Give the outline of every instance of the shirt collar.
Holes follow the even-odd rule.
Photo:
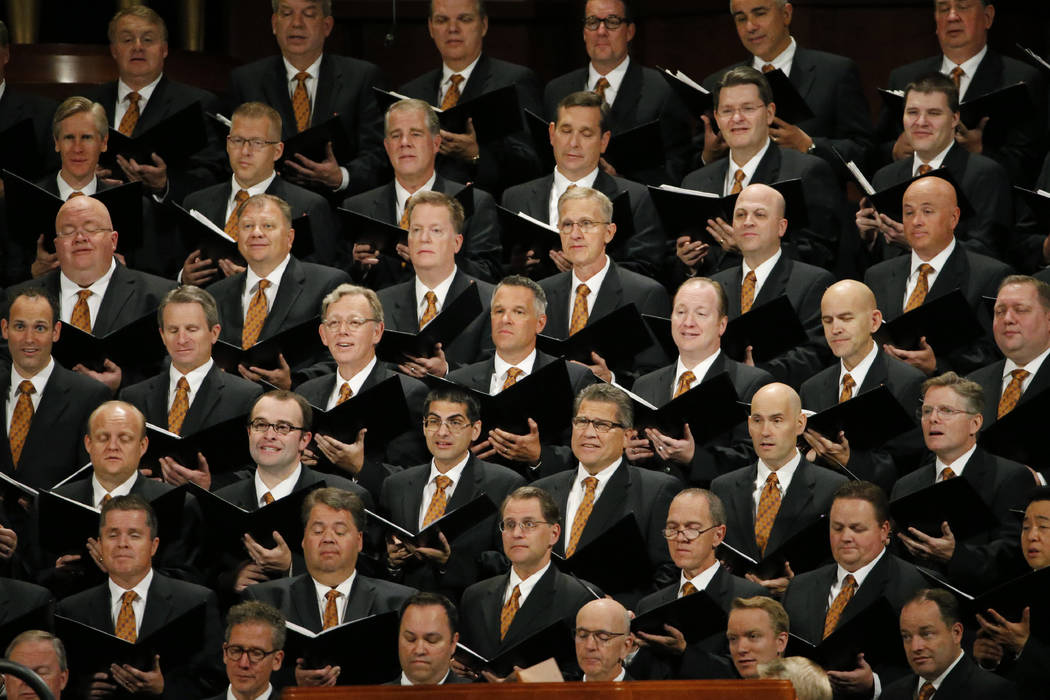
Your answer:
[[[595,501],[597,500],[598,494],[623,461],[621,457],[595,474],[591,474],[583,465],[578,463],[577,474],[574,484],[580,484],[585,478],[592,477],[598,479],[598,484],[596,488]]]
[[[786,491],[787,487],[794,475],[801,462],[801,453],[795,448],[795,453],[792,459],[775,471],[782,490]],[[762,485],[768,478],[769,474],[774,471],[760,458],[757,463],[758,481]]]
[[[940,481],[942,473],[946,468],[951,468],[953,472],[957,477],[962,475],[965,468],[976,449],[976,442],[968,451],[964,453],[954,461],[950,463],[945,463],[938,457],[935,461],[935,477],[934,484]]]
[[[548,560],[545,566],[531,575],[522,580],[512,565],[510,570],[508,587],[504,593],[506,600],[510,596],[515,586],[519,586],[520,601],[523,601],[551,566],[550,560]]]
[[[680,355],[676,363],[675,388],[681,376],[687,371],[693,372],[695,378],[693,384],[702,382],[709,372],[711,367],[720,354],[720,348],[716,348],[715,352],[692,367],[686,367]]]
[[[972,79],[979,65],[987,53],[989,45],[985,44],[979,52],[972,57],[960,64],[957,64],[946,56],[942,56],[941,73],[949,75],[956,66],[960,67],[963,71],[966,78]]]
[[[236,174],[231,177],[231,193],[230,198],[232,202],[239,191],[243,189],[248,192],[249,197],[266,193],[276,176],[276,171],[271,170],[270,176],[258,183],[249,187],[245,187],[237,181]]]
[[[273,690],[272,684],[268,684],[264,692],[254,700],[269,700],[272,694]],[[238,700],[234,694],[231,686],[227,689],[226,700]]]
[[[761,72],[767,63],[773,66],[773,68],[781,70],[784,74],[789,76],[797,46],[795,39],[791,36],[789,46],[771,61],[765,61],[756,55],[753,56],[752,67]]]
[[[847,575],[852,575],[858,589],[862,586],[863,582],[877,564],[886,553],[885,547],[883,547],[879,554],[870,562],[851,573],[837,563],[836,583],[841,587],[844,580]]]
[[[396,212],[400,213],[404,212],[408,199],[415,193],[407,191],[395,177],[394,182],[396,202]],[[426,183],[416,191],[432,191],[436,180],[436,170],[434,170]]]
[[[271,283],[271,286],[277,286],[280,282],[287,267],[291,256],[287,255],[265,278]],[[252,292],[262,278],[248,265],[246,272],[246,292]],[[272,306],[273,297],[271,295],[270,300],[270,305]]]
[[[496,376],[501,377],[505,376],[508,370],[515,367],[523,371],[526,376],[532,374],[537,354],[535,346],[528,356],[521,361],[513,365],[505,361],[500,355],[498,351],[494,354],[494,372]]]
[[[781,258],[782,254],[782,248],[778,248],[775,253],[768,259],[764,261],[752,270],[745,260],[742,264],[741,280],[746,276],[748,271],[754,271],[756,278],[756,296],[761,285],[768,276],[773,268]]]
[[[185,377],[189,386],[189,395],[191,398],[196,396],[205,378],[210,371],[214,363],[213,359],[209,357],[205,363],[183,375],[173,364],[169,366],[169,397],[173,397],[179,379]]]
[[[356,396],[361,390],[361,388],[377,364],[377,357],[373,354],[372,358],[364,368],[351,377],[347,378],[342,375],[341,370],[337,369],[336,378],[336,393],[343,383],[349,383],[353,396]]]
[[[555,202],[567,190],[570,185],[576,185],[582,187],[594,188],[592,187],[600,169],[596,166],[591,172],[576,181],[570,181],[556,166],[554,170],[554,176],[553,191],[557,196]]]
[[[348,601],[353,584],[356,578],[356,568],[349,577],[333,588],[342,595],[344,601]],[[311,576],[311,580],[314,586],[318,600],[325,600],[326,595],[333,587],[321,583]]]
[[[112,603],[115,604],[118,599],[128,590],[132,590],[137,594],[139,599],[145,601],[153,578],[153,570],[151,567],[144,577],[131,589],[125,589],[116,584],[111,578],[107,578],[108,586]]]
[[[457,273],[458,267],[454,266],[452,273],[445,279],[432,289],[428,288],[420,279],[418,276],[415,276],[415,290],[417,307],[421,306],[424,302],[425,296],[428,291],[433,291],[437,297],[437,306],[439,311],[443,309],[452,283]]]
[[[605,254],[605,261],[602,268],[585,282],[579,279],[574,266],[571,274],[572,280],[571,292],[575,294],[575,289],[581,284],[586,284],[590,290],[590,294],[596,296],[601,287],[602,283],[610,268],[610,258]]]
[[[938,274],[942,269],[947,260],[955,249],[956,245],[956,239],[952,237],[945,249],[938,253],[928,261],[923,261],[914,250],[910,254],[910,271],[909,280],[913,277],[918,274],[919,267],[923,264],[929,264],[933,269],[933,274]]]
[[[323,57],[323,53],[305,70],[309,75],[311,79],[319,79],[319,72]],[[301,71],[296,68],[286,58],[282,56],[283,63],[285,68],[288,82],[296,80],[295,76]]]
[[[69,196],[75,191],[80,192],[87,196],[94,196],[98,191],[98,181],[97,177],[92,179],[80,189],[75,189],[66,182],[62,176],[60,171],[56,176],[56,180],[59,196],[63,200],[68,200]]]
[[[27,380],[31,382],[35,390],[38,395],[42,394],[53,371],[55,365],[53,357],[49,356],[48,363],[41,370],[31,377],[24,377],[12,362],[11,381],[11,386],[12,392],[17,392],[18,384],[23,380]]]
[[[461,70],[455,71],[443,63],[442,68],[442,83],[441,81],[442,93],[446,90],[450,83],[450,79],[452,75],[457,74],[463,77],[463,81],[460,84],[461,95],[472,73],[481,57],[481,52],[478,57],[470,64]]]
[[[848,373],[855,383],[856,390],[853,395],[855,395],[864,381],[879,351],[879,344],[873,342],[873,346],[865,357],[851,370],[846,369],[843,361],[840,361],[839,387],[841,390],[843,377]]]
[[[140,97],[139,105],[140,111],[144,109],[144,105],[148,102],[153,93],[163,76],[163,73],[152,82],[137,91]],[[121,80],[118,80],[117,89],[117,103],[119,104],[125,101],[129,93],[137,92]]]
[[[933,686],[936,691],[947,677],[960,661],[964,655],[961,649],[953,662],[948,667],[945,671],[936,678],[929,681]],[[927,680],[920,676],[918,682],[919,689]]]
[[[300,477],[303,468],[300,462],[291,474],[272,488],[268,488],[260,477],[258,468],[256,469],[253,477],[256,494],[256,502],[261,505],[264,496],[268,491],[276,501],[291,494]]]
[[[682,588],[687,582],[692,584],[698,591],[705,590],[713,579],[721,565],[717,560],[715,563],[695,576],[691,579],[686,577],[684,570],[681,571],[679,585],[679,597]]]
[[[946,156],[954,144],[952,140],[944,149],[928,162],[922,160],[918,152],[913,152],[913,160],[912,173],[913,177],[918,175],[919,167],[925,163],[935,170],[941,167]]]
[[[737,165],[731,154],[728,162],[727,179],[731,182],[737,169],[743,170],[745,174],[745,183],[750,183],[759,164],[772,144],[771,140],[767,139],[762,148],[752,158],[742,165]]]
[[[469,450],[461,461],[443,474],[452,481],[452,487],[458,484],[470,456]],[[434,482],[437,476],[442,475],[442,473],[436,466],[432,458],[430,472],[427,484]]]
[[[136,469],[128,479],[108,492],[105,489],[98,480],[96,475],[93,473],[91,478],[93,505],[97,510],[101,508],[103,498],[107,495],[115,497],[129,494],[135,483],[138,477],[138,472]]]
[[[1007,378],[1013,370],[1020,369],[1024,369],[1028,371],[1030,376],[1034,375],[1038,373],[1042,364],[1050,353],[1050,346],[1041,353],[1022,368],[1011,359],[1007,358],[1004,368],[1003,379]]]
[[[588,63],[588,77],[586,87],[587,91],[594,91],[598,80],[602,77],[605,77],[614,93],[618,91],[628,69],[630,62],[629,53],[618,65],[606,74],[604,76],[597,71],[592,63]]]
[[[100,297],[104,297],[104,293],[115,270],[115,262],[111,259],[109,269],[97,280],[87,287],[82,287],[67,277],[64,272],[60,272],[60,291],[63,299],[69,297],[76,295],[81,290],[89,290]]]

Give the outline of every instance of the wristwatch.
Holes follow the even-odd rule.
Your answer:
[[[815,141],[811,141],[811,145],[807,148],[806,153],[812,155],[814,155],[816,150],[816,146]]]

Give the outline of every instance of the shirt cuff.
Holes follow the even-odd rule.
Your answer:
[[[341,183],[334,191],[338,192],[342,191],[348,188],[349,182],[349,174],[347,168],[340,166],[341,178]]]

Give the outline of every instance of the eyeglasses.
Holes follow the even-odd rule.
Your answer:
[[[589,426],[593,426],[594,430],[599,434],[606,434],[615,428],[623,429],[624,425],[620,423],[599,419],[595,419],[579,416],[572,419],[572,425],[574,429],[584,430]]]
[[[590,31],[596,31],[602,23],[608,31],[614,31],[624,24],[627,20],[623,17],[615,15],[611,15],[601,18],[592,15],[587,17],[582,21],[585,28]]]
[[[345,319],[333,318],[323,321],[322,325],[330,332],[336,332],[345,326],[352,331],[356,331],[363,327],[366,323],[373,322],[379,323],[379,319],[373,318],[363,318],[353,317],[355,318]]]
[[[739,112],[746,117],[752,117],[758,112],[763,109],[764,105],[758,104],[759,105],[749,104],[737,108],[723,107],[717,110],[718,115],[724,119],[729,119]]]
[[[247,145],[253,150],[257,150],[261,149],[265,146],[274,145],[281,142],[276,140],[266,140],[259,138],[252,138],[248,139],[238,136],[227,136],[227,143],[235,149],[240,149]]]
[[[303,426],[295,426],[283,421],[275,423],[269,422],[262,419],[254,419],[248,423],[248,427],[251,432],[261,434],[265,433],[272,428],[276,434],[283,436],[287,435],[293,431],[300,431],[304,429]]]
[[[935,416],[941,419],[948,420],[959,414],[975,415],[974,412],[947,406],[928,406],[924,405],[917,410],[916,414],[920,420]]]
[[[585,219],[578,221],[560,221],[558,228],[561,233],[567,235],[573,231],[574,227],[579,227],[582,233],[589,234],[594,232],[601,226],[609,224],[611,222],[595,221]]]
[[[661,531],[666,540],[676,540],[679,534],[684,535],[686,541],[690,542],[697,539],[701,535],[719,526],[713,525],[703,529],[689,528],[677,529],[668,527]]]
[[[437,432],[444,425],[452,432],[456,433],[464,431],[472,425],[471,421],[462,415],[456,415],[452,416],[447,419],[443,419],[435,415],[428,415],[423,420],[423,426],[426,431],[431,432]]]
[[[224,651],[228,658],[233,661],[240,661],[243,655],[247,654],[249,661],[253,664],[258,664],[268,656],[277,652],[276,649],[268,651],[253,647],[244,647],[237,645],[224,645]]]
[[[110,228],[94,227],[85,227],[78,229],[66,229],[56,232],[56,237],[62,239],[71,238],[80,235],[90,238],[110,233],[114,230]]]
[[[599,642],[603,644],[609,643],[618,637],[626,635],[628,633],[615,633],[602,630],[590,630],[583,628],[575,628],[572,632],[573,638],[578,642],[585,642],[592,636]]]
[[[540,525],[546,524],[548,525],[553,524],[546,521],[530,520],[517,521],[512,519],[507,519],[499,522],[498,525],[500,532],[514,531],[520,526],[524,532],[528,533],[532,531]]]

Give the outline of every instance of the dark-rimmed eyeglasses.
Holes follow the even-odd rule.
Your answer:
[[[305,428],[302,426],[295,426],[285,422],[272,423],[262,419],[255,419],[246,424],[251,432],[261,434],[265,433],[271,428],[279,435],[284,436],[293,431],[300,431]]]
[[[583,22],[584,28],[590,31],[596,31],[602,23],[608,31],[614,31],[623,25],[628,19],[617,15],[609,15],[602,18],[592,15],[584,18]]]

